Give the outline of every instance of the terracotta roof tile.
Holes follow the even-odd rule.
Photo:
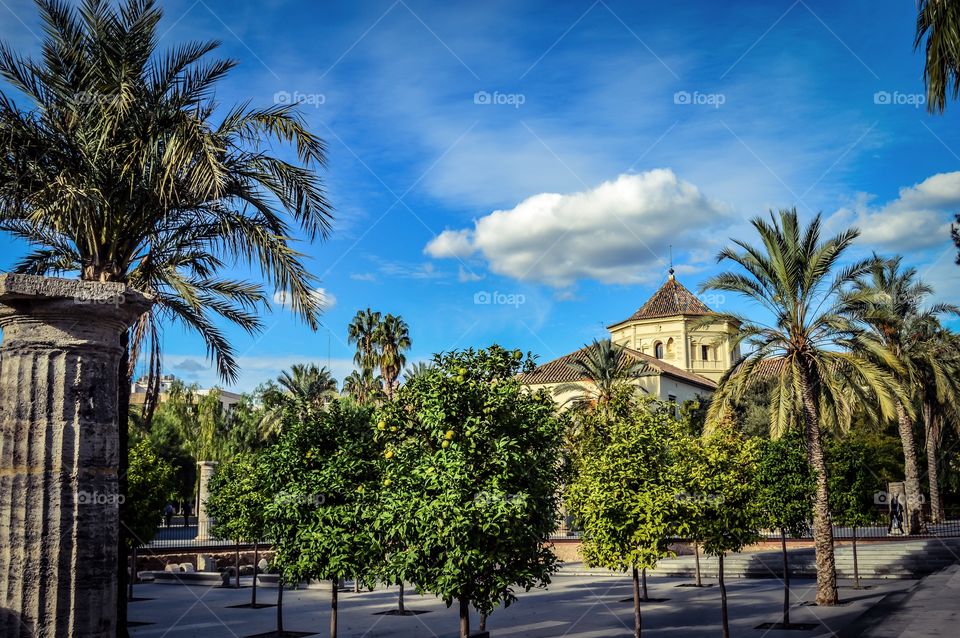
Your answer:
[[[680,315],[699,316],[708,314],[713,311],[701,301],[691,292],[671,276],[649,299],[643,306],[627,319],[618,323],[624,323],[628,321],[667,317]]]

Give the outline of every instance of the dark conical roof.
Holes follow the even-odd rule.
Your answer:
[[[629,321],[668,317],[681,315],[698,316],[709,314],[713,311],[701,301],[691,292],[676,280],[672,273],[667,281],[649,298],[647,302],[632,315],[620,323],[624,323]]]

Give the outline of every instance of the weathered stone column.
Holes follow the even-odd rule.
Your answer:
[[[198,529],[197,538],[204,539],[209,537],[211,522],[206,503],[209,497],[209,483],[214,473],[217,463],[210,461],[198,461],[199,473],[199,487],[198,502],[196,508],[196,512],[198,524]]]
[[[118,514],[118,400],[117,371],[121,355],[120,336],[130,323],[150,306],[147,297],[122,285],[10,274],[0,276],[0,326],[4,333],[0,348],[0,636],[51,638],[113,638],[116,633]]]

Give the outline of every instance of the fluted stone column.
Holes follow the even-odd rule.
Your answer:
[[[199,488],[198,501],[196,510],[198,525],[197,538],[205,539],[209,537],[211,522],[206,503],[209,497],[209,483],[215,471],[217,463],[210,461],[198,461],[199,473]]]
[[[4,333],[0,348],[0,636],[50,638],[113,638],[116,634],[118,514],[118,399],[117,372],[121,354],[120,336],[130,323],[150,306],[147,297],[122,285],[10,274],[0,276],[0,326]]]

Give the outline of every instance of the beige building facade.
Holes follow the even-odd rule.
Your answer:
[[[631,317],[608,326],[611,341],[623,347],[627,356],[646,365],[648,372],[636,380],[636,384],[650,396],[666,401],[682,402],[711,396],[721,376],[739,359],[739,349],[731,344],[737,326],[724,322],[703,326],[702,319],[713,311],[678,281],[672,269],[667,280]],[[551,390],[558,385],[583,382],[571,365],[585,353],[589,346],[538,366],[536,370],[523,376],[524,383],[534,389],[544,388]],[[570,390],[555,398],[562,407],[566,405],[579,393]]]

